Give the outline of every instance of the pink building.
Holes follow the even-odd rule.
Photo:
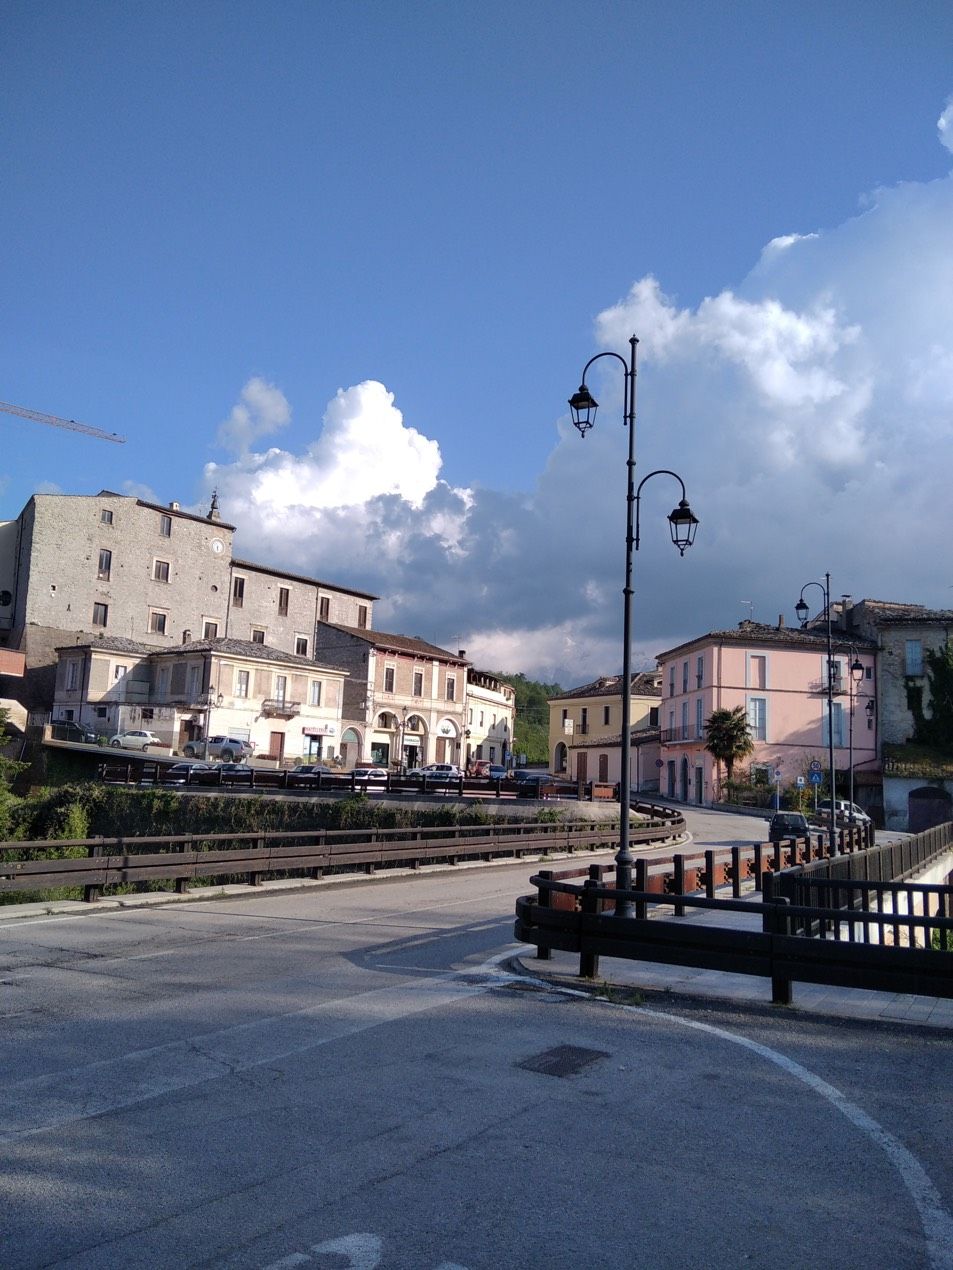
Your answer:
[[[795,785],[799,776],[808,784],[812,759],[820,763],[826,789],[829,762],[826,630],[776,627],[745,620],[734,630],[712,632],[658,655],[661,672],[661,794],[700,805],[719,801],[723,776],[705,746],[705,723],[714,710],[744,708],[755,747],[753,754],[736,765],[736,772],[749,769],[753,778],[775,786],[779,771],[782,789]],[[832,645],[835,668],[832,727],[839,796],[846,796],[851,750],[854,770],[870,771],[878,759],[874,709],[865,708],[875,699],[876,642],[834,631]],[[848,667],[857,660],[863,667],[863,677],[855,683]]]

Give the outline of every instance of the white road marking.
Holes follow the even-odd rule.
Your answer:
[[[944,1205],[944,1200],[918,1160],[901,1142],[838,1089],[797,1062],[771,1047],[713,1025],[667,1012],[607,1002],[584,991],[550,983],[544,979],[510,973],[507,977],[516,982],[531,983],[555,993],[569,995],[637,1014],[649,1020],[664,1019],[680,1026],[709,1034],[747,1049],[779,1067],[825,1099],[884,1152],[897,1171],[917,1210],[925,1237],[931,1270],[953,1270],[953,1217]],[[513,955],[512,949],[483,964],[495,966]],[[497,971],[497,977],[506,972]]]

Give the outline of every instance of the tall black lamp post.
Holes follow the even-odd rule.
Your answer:
[[[832,619],[830,599],[830,574],[825,572],[825,582],[808,582],[802,587],[799,600],[795,606],[795,611],[802,627],[806,627],[810,612],[809,607],[804,599],[804,592],[814,585],[823,591],[826,617],[827,668],[826,689],[828,716],[829,782],[830,787],[829,824],[829,849],[832,856],[837,854],[837,843],[835,818],[836,776],[834,753],[833,719],[834,665],[832,641]]]
[[[610,357],[621,363],[624,371],[624,399],[623,422],[628,429],[626,547],[623,625],[623,669],[621,739],[620,822],[620,846],[616,858],[616,888],[622,892],[631,891],[633,858],[630,848],[630,804],[631,628],[633,550],[638,548],[637,524],[637,503],[643,484],[652,476],[664,473],[675,477],[681,485],[682,497],[679,504],[668,517],[673,542],[681,554],[693,543],[698,523],[685,496],[685,488],[681,478],[666,470],[650,473],[634,490],[637,351],[638,339],[633,335],[630,339],[630,358],[628,363],[615,351],[597,353],[585,364],[579,389],[569,400],[574,424],[583,438],[593,425],[598,405],[586,385],[586,376],[591,366],[601,358]],[[635,904],[622,896],[616,904],[616,916],[632,917]]]
[[[865,670],[856,652],[852,648],[849,669],[849,805],[848,820],[852,827],[855,819],[854,810],[854,773],[853,750],[853,724],[855,689],[863,681]]]

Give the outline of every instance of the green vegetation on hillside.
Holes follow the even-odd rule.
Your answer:
[[[561,694],[563,690],[559,684],[550,684],[528,679],[522,674],[506,674],[494,672],[500,680],[509,684],[514,688],[516,696],[516,710],[514,730],[515,743],[514,750],[515,754],[525,754],[528,764],[549,764],[549,713],[548,698]]]

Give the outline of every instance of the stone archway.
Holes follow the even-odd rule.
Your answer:
[[[953,821],[953,799],[944,785],[923,786],[910,791],[908,795],[908,828],[911,833],[919,833],[936,825]]]
[[[568,765],[568,752],[565,743],[559,742],[556,746],[554,751],[553,770],[555,774],[566,772]]]
[[[342,735],[341,742],[341,758],[345,767],[349,769],[361,762],[363,743],[359,732],[353,728],[347,728]]]

